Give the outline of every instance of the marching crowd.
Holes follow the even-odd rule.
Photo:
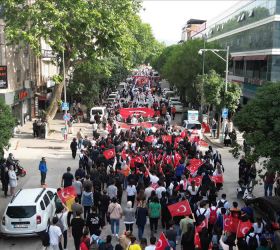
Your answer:
[[[79,167],[73,172],[69,167],[62,177],[62,188],[58,190],[74,187],[76,195],[75,201],[69,207],[57,199],[57,214],[48,230],[52,249],[66,249],[68,233],[71,230],[76,250],[102,249],[146,250],[181,249],[185,250],[198,249],[242,249],[259,250],[272,249],[275,245],[273,225],[266,222],[261,218],[255,219],[253,210],[248,206],[241,207],[237,202],[230,203],[227,199],[227,195],[223,191],[223,175],[226,170],[222,163],[221,154],[210,146],[202,148],[202,139],[182,128],[171,124],[170,114],[172,109],[169,105],[167,100],[162,100],[157,93],[161,91],[157,87],[151,92],[147,86],[142,86],[135,92],[132,85],[129,89],[119,95],[127,98],[112,105],[108,119],[97,119],[94,125],[106,129],[106,133],[101,135],[95,128],[92,138],[84,136],[80,130],[70,145],[73,159],[79,153]],[[137,109],[140,105],[153,109],[158,119],[158,124],[144,125],[145,115],[137,113]],[[134,112],[124,118],[120,113],[120,108],[136,108]],[[111,234],[104,239],[101,235],[102,229],[109,224],[111,228]],[[120,232],[120,223],[124,223],[126,232]],[[122,123],[133,123],[122,129]],[[150,235],[149,240],[143,235]],[[117,242],[113,247],[112,242]]]

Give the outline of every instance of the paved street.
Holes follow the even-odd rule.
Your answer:
[[[69,148],[70,139],[69,137],[68,142],[64,142],[59,131],[63,125],[62,121],[55,120],[52,127],[55,131],[48,139],[44,140],[38,139],[34,139],[31,134],[31,125],[30,123],[22,129],[22,134],[17,138],[13,138],[11,144],[11,152],[19,159],[27,171],[27,175],[23,178],[19,178],[19,184],[18,188],[32,188],[40,186],[40,177],[38,169],[38,163],[42,156],[46,157],[49,170],[47,176],[47,183],[48,187],[58,188],[60,184],[62,174],[66,171],[66,167],[70,166],[74,172],[78,165],[78,159],[74,160],[71,157],[71,152]],[[237,177],[238,161],[232,157],[227,148],[220,148],[219,150],[222,155],[225,169],[225,183],[223,191],[227,193],[230,200],[236,200]],[[41,242],[36,238],[12,238],[6,239],[1,238],[0,241],[1,250],[6,250],[10,249],[15,250],[19,250],[42,249]],[[0,211],[1,217],[10,198],[5,199],[2,192],[0,198]],[[82,128],[86,133],[90,134],[91,130],[90,124],[85,123],[80,124],[75,124],[75,130]],[[70,238],[68,249],[70,250],[74,250],[72,238],[69,233]],[[103,230],[102,235],[110,234],[110,229],[108,225]],[[150,233],[147,225],[147,230],[145,233],[145,237],[149,238]],[[179,123],[181,116],[177,114],[175,123]],[[121,231],[125,228],[121,223]],[[255,192],[259,193],[261,188]],[[123,201],[123,206],[125,203],[125,198]],[[123,197],[127,197],[124,194]]]

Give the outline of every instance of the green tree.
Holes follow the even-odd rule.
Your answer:
[[[15,126],[15,119],[13,115],[12,116],[11,108],[7,105],[5,104],[3,100],[0,100],[0,157],[2,158],[4,154],[4,152],[3,150],[9,146],[9,141],[11,138],[13,134],[13,129]]]
[[[129,27],[133,20],[139,9],[139,2],[132,0],[97,0],[93,1],[75,0],[37,0],[32,4],[26,4],[26,0],[0,0],[0,4],[2,7],[5,23],[5,32],[7,40],[11,43],[27,43],[40,56],[41,50],[40,42],[42,38],[50,45],[55,54],[57,54],[57,61],[60,67],[60,75],[63,75],[62,62],[62,55],[64,51],[66,73],[71,67],[75,67],[77,63],[83,62],[89,55],[94,54],[96,58],[100,58],[115,55],[122,57],[124,62],[129,64],[131,54],[130,47],[134,44],[134,39],[130,35]],[[50,120],[55,116],[60,101],[63,88],[63,84],[59,81],[56,85],[51,103],[47,112],[47,119]]]
[[[186,42],[182,44],[174,45],[170,48],[168,47],[163,51],[162,56],[158,56],[158,61],[154,62],[154,63],[159,69],[164,78],[168,79],[169,82],[177,87],[179,91],[182,98],[185,99],[187,96],[187,100],[192,103],[198,105],[200,102],[195,84],[196,76],[202,72],[202,56],[198,54],[199,50],[204,47],[204,41],[201,39],[194,39]],[[220,59],[210,53],[205,53],[205,74],[211,69],[215,69],[218,73],[222,73],[225,68],[225,64],[221,63]],[[205,48],[220,48],[215,44],[207,43]]]
[[[250,150],[246,150],[245,155],[249,162],[257,162],[263,157],[267,159],[266,164],[267,167],[276,171],[280,171],[280,145],[279,141],[280,135],[280,115],[279,111],[280,99],[280,82],[275,83],[268,83],[258,89],[255,97],[252,99],[234,117],[234,124],[238,127],[239,131],[244,132],[243,136],[249,146]]]

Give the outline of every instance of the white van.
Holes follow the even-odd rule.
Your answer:
[[[108,116],[107,110],[106,107],[102,106],[104,107],[95,107],[91,108],[90,115],[90,122],[91,124],[95,121],[94,116],[98,113],[101,117],[100,119],[102,120],[105,115],[106,119]]]
[[[122,90],[127,88],[128,84],[125,82],[121,82],[117,88],[118,90],[122,91]]]

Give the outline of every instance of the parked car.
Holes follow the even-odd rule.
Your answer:
[[[191,134],[193,136],[199,136],[202,140],[202,127],[200,122],[198,121],[192,121],[184,120],[183,125],[184,128],[188,130]]]
[[[244,200],[245,204],[253,208],[254,211],[257,216],[261,216],[267,223],[280,223],[280,197],[274,196],[270,197],[262,197],[247,199]]]
[[[177,101],[170,101],[171,108],[173,106],[175,106],[176,109],[176,113],[182,113],[183,111],[183,104],[181,102]]]
[[[178,96],[173,96],[175,97],[171,97],[170,96],[169,101],[176,101],[180,102],[180,97]]]
[[[35,188],[33,189],[20,189],[16,194],[11,200],[6,209],[3,215],[1,225],[1,233],[5,236],[34,236],[43,231],[47,228],[49,222],[55,214],[55,203],[56,189],[48,188]]]
[[[100,106],[102,107],[95,107],[91,108],[90,115],[90,123],[92,124],[95,120],[94,116],[98,113],[101,117],[100,119],[102,120],[105,115],[106,119],[108,117],[108,113],[106,107],[104,106]]]

